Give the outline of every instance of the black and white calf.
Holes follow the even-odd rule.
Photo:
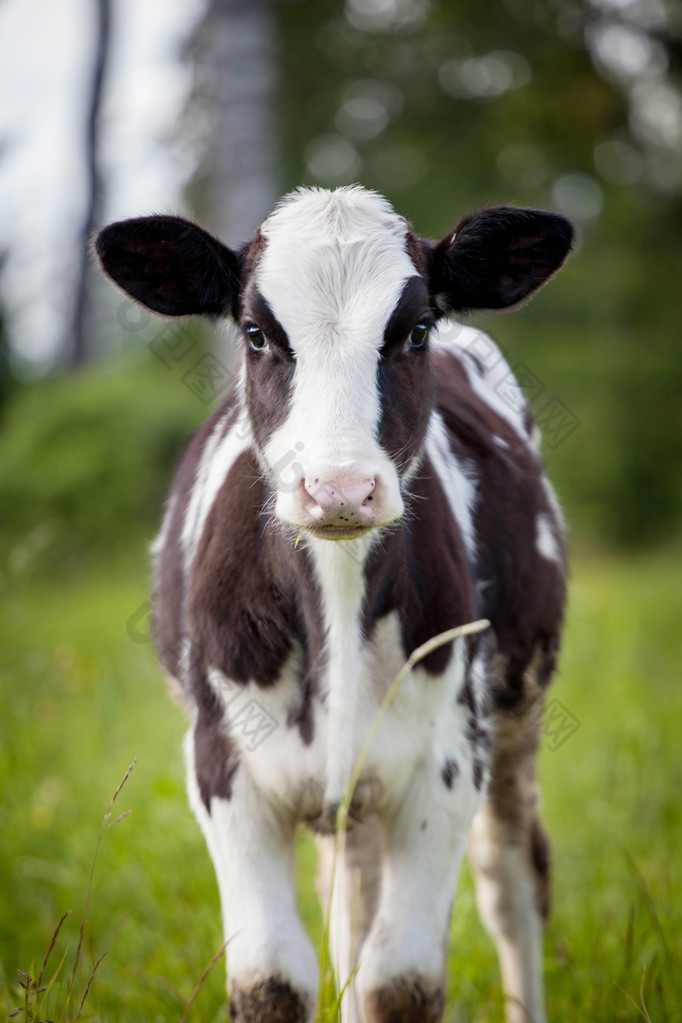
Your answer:
[[[236,253],[192,223],[164,215],[116,223],[98,235],[97,250],[105,272],[133,298],[161,314],[232,317],[241,329],[241,349],[233,391],[191,442],[175,480],[156,549],[157,641],[164,668],[183,686],[193,717],[186,748],[190,799],[215,864],[222,902],[232,1016],[241,1023],[310,1023],[316,1014],[316,958],[296,912],[292,846],[296,824],[304,821],[318,837],[320,891],[331,893],[331,943],[338,984],[352,978],[343,1000],[343,1021],[431,1023],[443,1017],[450,910],[460,865],[468,842],[481,914],[498,947],[509,1023],[544,1021],[540,940],[548,908],[548,843],[538,819],[534,767],[543,697],[555,664],[564,596],[561,514],[543,471],[531,414],[506,404],[500,383],[510,372],[490,341],[447,320],[455,312],[516,307],[562,265],[572,242],[571,225],[552,213],[503,207],[469,216],[437,245],[417,238],[384,198],[355,186],[334,191],[303,189],[284,199],[246,248]],[[485,617],[492,626],[475,638],[459,639],[432,652],[407,676],[376,731],[358,781],[334,879],[330,876],[335,820],[359,753],[389,685],[415,647],[444,630]],[[248,701],[277,725],[261,744],[250,742],[232,709]]]

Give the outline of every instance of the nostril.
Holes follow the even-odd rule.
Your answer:
[[[370,480],[371,486],[370,493],[366,496],[362,502],[362,506],[366,506],[369,503],[373,501],[374,494],[373,494],[376,484],[376,480]]]

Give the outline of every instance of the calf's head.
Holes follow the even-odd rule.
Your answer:
[[[258,457],[276,492],[275,512],[279,519],[328,539],[351,539],[402,516],[404,483],[417,463],[431,409],[430,330],[441,315],[475,309],[507,309],[522,303],[561,266],[570,248],[573,230],[565,219],[552,213],[506,207],[490,208],[465,219],[437,245],[417,238],[384,198],[355,186],[332,191],[302,189],[281,202],[248,246],[235,253],[196,225],[176,217],[154,216],[115,223],[100,232],[95,245],[103,269],[132,299],[165,316],[201,315],[233,318],[241,329],[244,357],[237,386],[251,422]]]

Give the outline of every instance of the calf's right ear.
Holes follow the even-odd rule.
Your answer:
[[[120,288],[136,301],[157,312],[169,316],[181,316],[195,314],[218,316],[229,314],[234,308],[240,285],[240,263],[237,255],[215,238],[195,224],[175,216],[151,216],[114,223],[102,230],[95,239],[95,249],[103,270]]]

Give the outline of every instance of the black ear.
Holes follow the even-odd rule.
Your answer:
[[[537,290],[560,268],[569,252],[573,241],[573,226],[562,216],[550,212],[510,207],[496,207],[483,210],[462,220],[453,234],[449,235],[434,248],[431,255],[431,284],[436,303],[442,311],[462,311],[476,309],[506,309],[520,304]]]
[[[226,315],[233,308],[240,286],[240,264],[237,256],[219,241],[193,223],[175,216],[150,216],[115,223],[102,230],[95,239],[95,249],[104,272],[124,291],[138,302],[157,312],[170,316],[201,314],[212,316]]]

